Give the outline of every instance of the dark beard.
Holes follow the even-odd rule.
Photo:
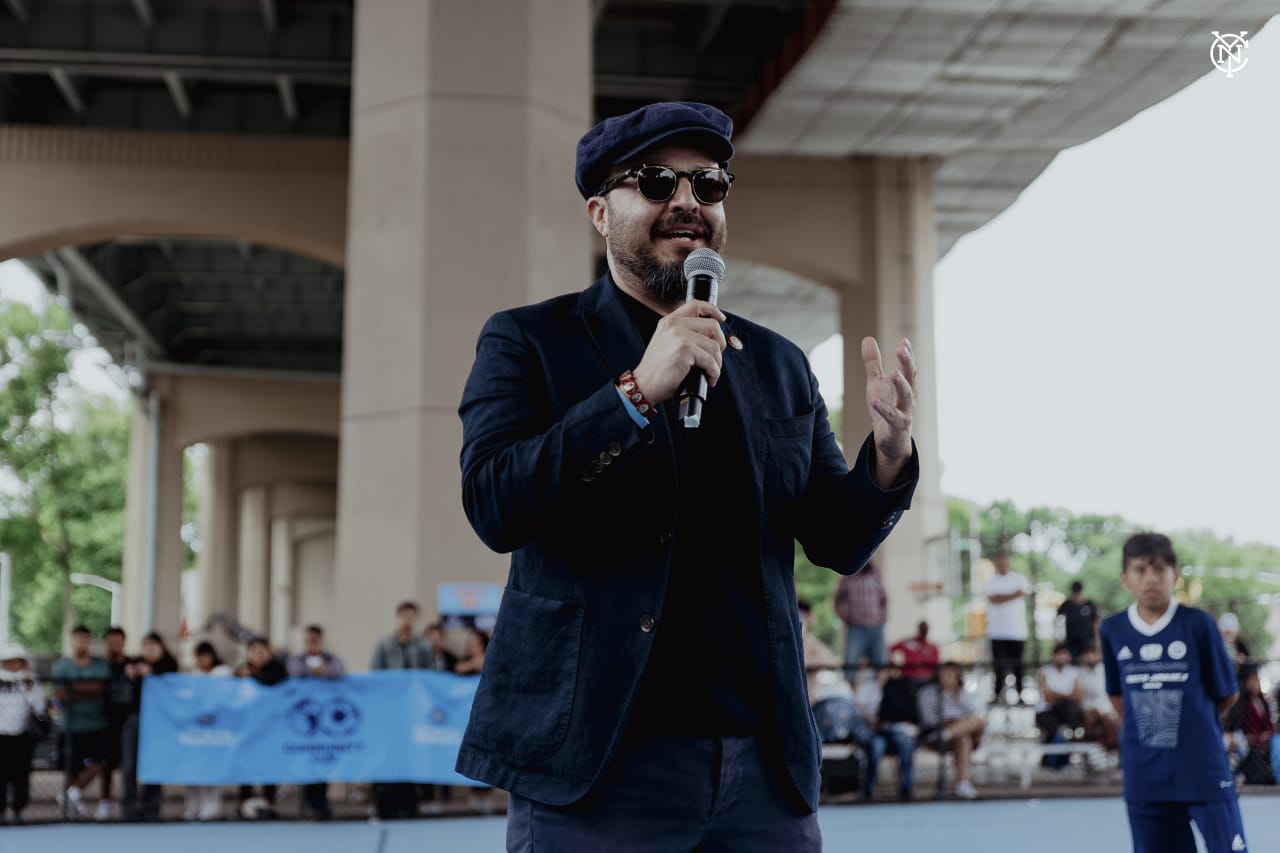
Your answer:
[[[683,303],[686,299],[687,289],[683,268],[684,261],[694,249],[681,250],[678,260],[665,264],[657,259],[650,243],[640,243],[633,251],[626,248],[630,236],[624,232],[620,239],[608,241],[610,253],[621,268],[639,281],[647,294],[659,304],[676,305]],[[705,232],[705,227],[696,217],[677,215],[653,227],[650,237],[661,229],[683,224],[695,224]],[[721,252],[727,236],[727,229],[722,224],[719,230],[709,235],[708,243],[715,252]]]
[[[687,288],[683,273],[683,256],[680,261],[664,264],[657,260],[651,251],[646,248],[641,249],[635,253],[620,252],[615,249],[613,258],[622,268],[640,281],[646,293],[658,303],[666,305],[681,304],[685,299]]]

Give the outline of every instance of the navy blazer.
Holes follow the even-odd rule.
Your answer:
[[[586,291],[495,314],[483,327],[460,407],[464,435],[461,459],[464,511],[481,539],[496,552],[512,552],[510,572],[456,768],[464,775],[543,803],[562,806],[584,797],[604,769],[623,733],[661,619],[677,511],[677,466],[667,420],[659,415],[648,428],[638,428],[614,386],[614,379],[640,362],[645,346],[608,274]],[[756,513],[735,530],[717,533],[757,539],[769,644],[769,666],[783,760],[798,793],[811,808],[817,807],[820,743],[808,702],[793,570],[795,540],[813,562],[848,575],[861,569],[909,505],[919,471],[915,452],[900,485],[887,492],[874,483],[870,437],[850,472],[828,423],[827,411],[803,352],[784,337],[732,315],[723,326],[744,345],[724,352],[724,368],[744,429],[756,490]]]

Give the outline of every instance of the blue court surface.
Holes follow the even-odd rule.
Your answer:
[[[1125,810],[1120,799],[1057,799],[927,803],[892,805],[825,807],[820,813],[826,851],[880,853],[987,853],[993,851],[1052,853],[1122,853],[1131,849]],[[328,824],[268,823],[169,824],[146,826],[77,824],[0,829],[0,853],[292,853],[484,853],[504,850],[505,821],[499,817],[375,823],[339,822]],[[1241,802],[1252,853],[1280,852],[1280,799],[1273,796],[1245,796]]]

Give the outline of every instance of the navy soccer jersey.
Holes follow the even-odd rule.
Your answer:
[[[1136,605],[1103,621],[1100,631],[1107,690],[1110,696],[1123,696],[1124,720],[1121,750],[1125,800],[1130,801],[1175,801],[1190,802],[1235,799],[1236,791],[1224,748],[1217,703],[1237,691],[1234,667],[1213,618],[1203,610],[1178,605],[1175,599],[1159,622],[1149,626],[1138,617]]]

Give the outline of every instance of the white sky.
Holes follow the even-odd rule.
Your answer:
[[[1275,329],[1280,313],[1280,26],[1280,19],[1250,43],[1247,66],[1231,80],[1209,66],[1210,33],[1204,34],[1205,77],[1102,137],[1064,152],[998,219],[960,241],[935,270],[939,435],[943,492],[982,501],[1008,497],[1021,505],[1050,504],[1081,512],[1113,512],[1162,529],[1202,527],[1280,545],[1280,386]],[[841,397],[839,338],[815,348],[812,361],[828,399]],[[0,295],[28,299],[41,288],[22,266],[0,263]],[[106,361],[99,349],[83,357],[73,376],[95,390],[124,395],[114,378],[90,365]]]
[[[1280,316],[1280,19],[1275,19],[1247,49],[1248,64],[1231,80],[1211,67],[1205,33],[1205,77],[1104,136],[1063,152],[1002,216],[961,240],[935,269],[939,439],[944,493],[985,501],[1008,497],[1020,505],[1049,504],[1081,512],[1111,512],[1163,529],[1202,528],[1280,545],[1280,393],[1277,321]],[[813,355],[823,389],[840,386],[838,345],[827,341]]]

